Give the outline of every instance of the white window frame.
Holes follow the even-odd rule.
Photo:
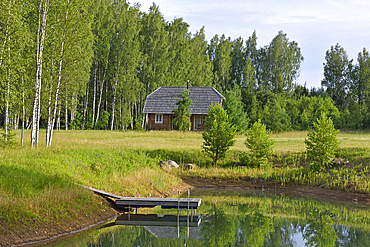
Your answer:
[[[155,114],[155,123],[163,123],[163,114]]]

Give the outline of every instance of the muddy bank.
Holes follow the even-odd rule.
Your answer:
[[[281,192],[281,193],[285,192],[295,194],[321,199],[328,201],[346,202],[365,203],[370,203],[370,195],[363,193],[357,193],[345,191],[327,189],[322,187],[303,186],[299,186],[291,185],[282,186],[278,184],[266,184],[252,183],[243,181],[237,183],[225,181],[208,181],[206,182],[195,179],[186,179],[185,182],[190,185],[194,187],[201,188],[201,187],[208,188],[225,188],[248,189],[259,189],[263,191]]]

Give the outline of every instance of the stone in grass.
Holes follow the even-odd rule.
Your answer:
[[[191,170],[195,169],[195,166],[194,165],[189,163],[190,164],[185,164],[183,165],[183,169],[187,169]]]
[[[169,160],[168,163],[171,167],[178,168],[179,168],[179,166],[175,161]]]
[[[160,167],[163,168],[170,168],[170,164],[169,166],[168,162],[164,161],[160,161],[159,164]]]
[[[344,164],[345,165],[349,164],[349,163],[348,159],[347,161],[343,161],[345,160],[341,158],[337,158],[335,159],[334,160],[333,158],[332,163],[338,165]]]
[[[344,161],[344,159],[339,158],[333,159],[332,163],[333,162],[335,164],[339,165],[343,163]]]

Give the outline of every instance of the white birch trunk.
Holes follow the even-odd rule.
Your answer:
[[[68,109],[67,94],[67,89],[66,89],[65,104],[65,130],[68,130]]]
[[[73,92],[71,98],[71,108],[70,113],[71,111],[70,115],[71,113],[70,120],[71,126],[71,130],[75,130],[74,126],[72,124],[75,119],[76,111],[74,101],[75,101],[75,97],[74,96],[75,92]]]
[[[95,123],[96,125],[99,119],[101,104],[102,100],[102,96],[104,84],[106,74],[107,66],[108,68],[108,63],[107,63],[104,73],[103,80],[101,82],[100,86],[99,90],[100,88],[100,92],[99,99],[97,109],[97,113],[95,121]]]
[[[64,52],[65,36],[65,28],[63,31],[61,48],[61,52],[59,64],[58,80],[56,89],[55,94],[54,106],[53,113],[52,122],[51,120],[50,126],[48,125],[49,130],[50,134],[48,137],[47,142],[47,147],[50,147],[52,142],[53,128],[54,130],[56,115],[57,107],[58,103],[59,91],[61,82],[62,74],[62,69]],[[69,11],[69,7],[70,1],[68,0],[66,13],[65,24],[67,24],[68,15]]]
[[[103,79],[100,86],[100,92],[99,101],[97,109],[97,115],[95,120],[95,124],[97,123],[99,119],[100,109],[101,105],[102,97],[103,88],[106,76],[106,74],[108,69],[108,65],[109,63],[107,59],[107,61],[104,70]],[[119,10],[117,10],[116,17],[114,21],[113,28],[112,27],[113,32],[112,33],[115,33],[115,29],[117,17],[120,11],[121,11],[121,6]],[[107,58],[109,58],[110,51],[113,35],[114,34],[111,34],[110,40],[109,43]]]
[[[92,115],[92,129],[94,129],[95,121],[95,113],[96,97],[96,89],[97,79],[96,81],[97,68],[95,68],[94,75],[93,93],[93,107],[92,112],[93,110]]]
[[[131,128],[132,131],[134,128],[134,108],[133,105],[130,111],[131,119],[131,124],[130,122]]]
[[[7,22],[6,27],[5,36],[2,48],[0,60],[0,68],[1,68],[3,61],[3,55],[5,48],[8,37],[9,29],[9,24],[10,16],[11,12],[10,12],[12,5],[13,1],[10,1],[10,6],[9,6]]]
[[[87,109],[89,94],[89,82],[87,83],[86,94],[85,101],[84,103],[83,118],[81,129],[84,130],[85,126],[86,118],[86,114],[88,117],[88,109]]]
[[[113,96],[112,105],[111,120],[111,124],[110,129],[112,132],[114,125],[115,109],[116,98],[116,94],[117,90],[118,80],[120,64],[120,60],[119,59],[116,72],[115,81],[113,87]]]
[[[22,125],[21,140],[21,144],[23,147],[24,141],[24,137],[25,121],[25,107],[24,90],[24,79],[22,75],[22,86],[23,90],[22,95]]]
[[[118,127],[118,129],[121,128],[123,129],[122,125],[123,127],[122,114],[122,98],[120,98],[120,106],[119,110],[120,124],[121,127]]]
[[[6,99],[5,116],[5,120],[4,124],[5,132],[4,139],[6,143],[8,140],[8,126],[9,118],[8,120],[9,112],[9,105],[10,87],[10,45],[8,49],[9,55],[9,63],[8,67],[7,84],[7,90]],[[9,40],[10,42],[10,37]]]
[[[49,92],[48,109],[48,117],[46,133],[46,147],[49,147],[50,127],[51,129],[51,112],[52,96],[52,86],[53,76],[51,72],[51,76]],[[53,63],[52,66],[53,68]]]
[[[108,111],[108,83],[106,83],[106,85],[105,90],[106,88],[105,92],[106,90],[105,99],[105,111]]]
[[[57,126],[57,130],[60,130],[61,128],[61,123],[60,119],[61,113],[61,108],[62,107],[58,106],[59,107],[58,112]]]
[[[41,89],[42,67],[42,63],[44,43],[45,39],[47,14],[48,10],[49,0],[40,0],[39,13],[39,18],[37,38],[37,46],[36,69],[35,92],[35,98],[33,108],[32,130],[31,137],[31,146],[33,147],[38,145],[39,128],[40,110],[40,99]]]

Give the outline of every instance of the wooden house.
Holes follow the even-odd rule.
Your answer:
[[[176,104],[179,95],[183,93],[186,87],[161,87],[156,90],[147,96],[144,107],[143,113],[148,115],[146,124],[148,130],[172,130],[173,128],[171,122],[174,117],[173,110],[178,107]],[[188,87],[189,91],[189,97],[192,101],[192,104],[189,108],[191,112],[191,131],[197,131],[204,130],[204,126],[205,120],[208,114],[208,107],[213,104],[220,103],[222,106],[222,103],[225,99],[217,90],[212,87]]]

